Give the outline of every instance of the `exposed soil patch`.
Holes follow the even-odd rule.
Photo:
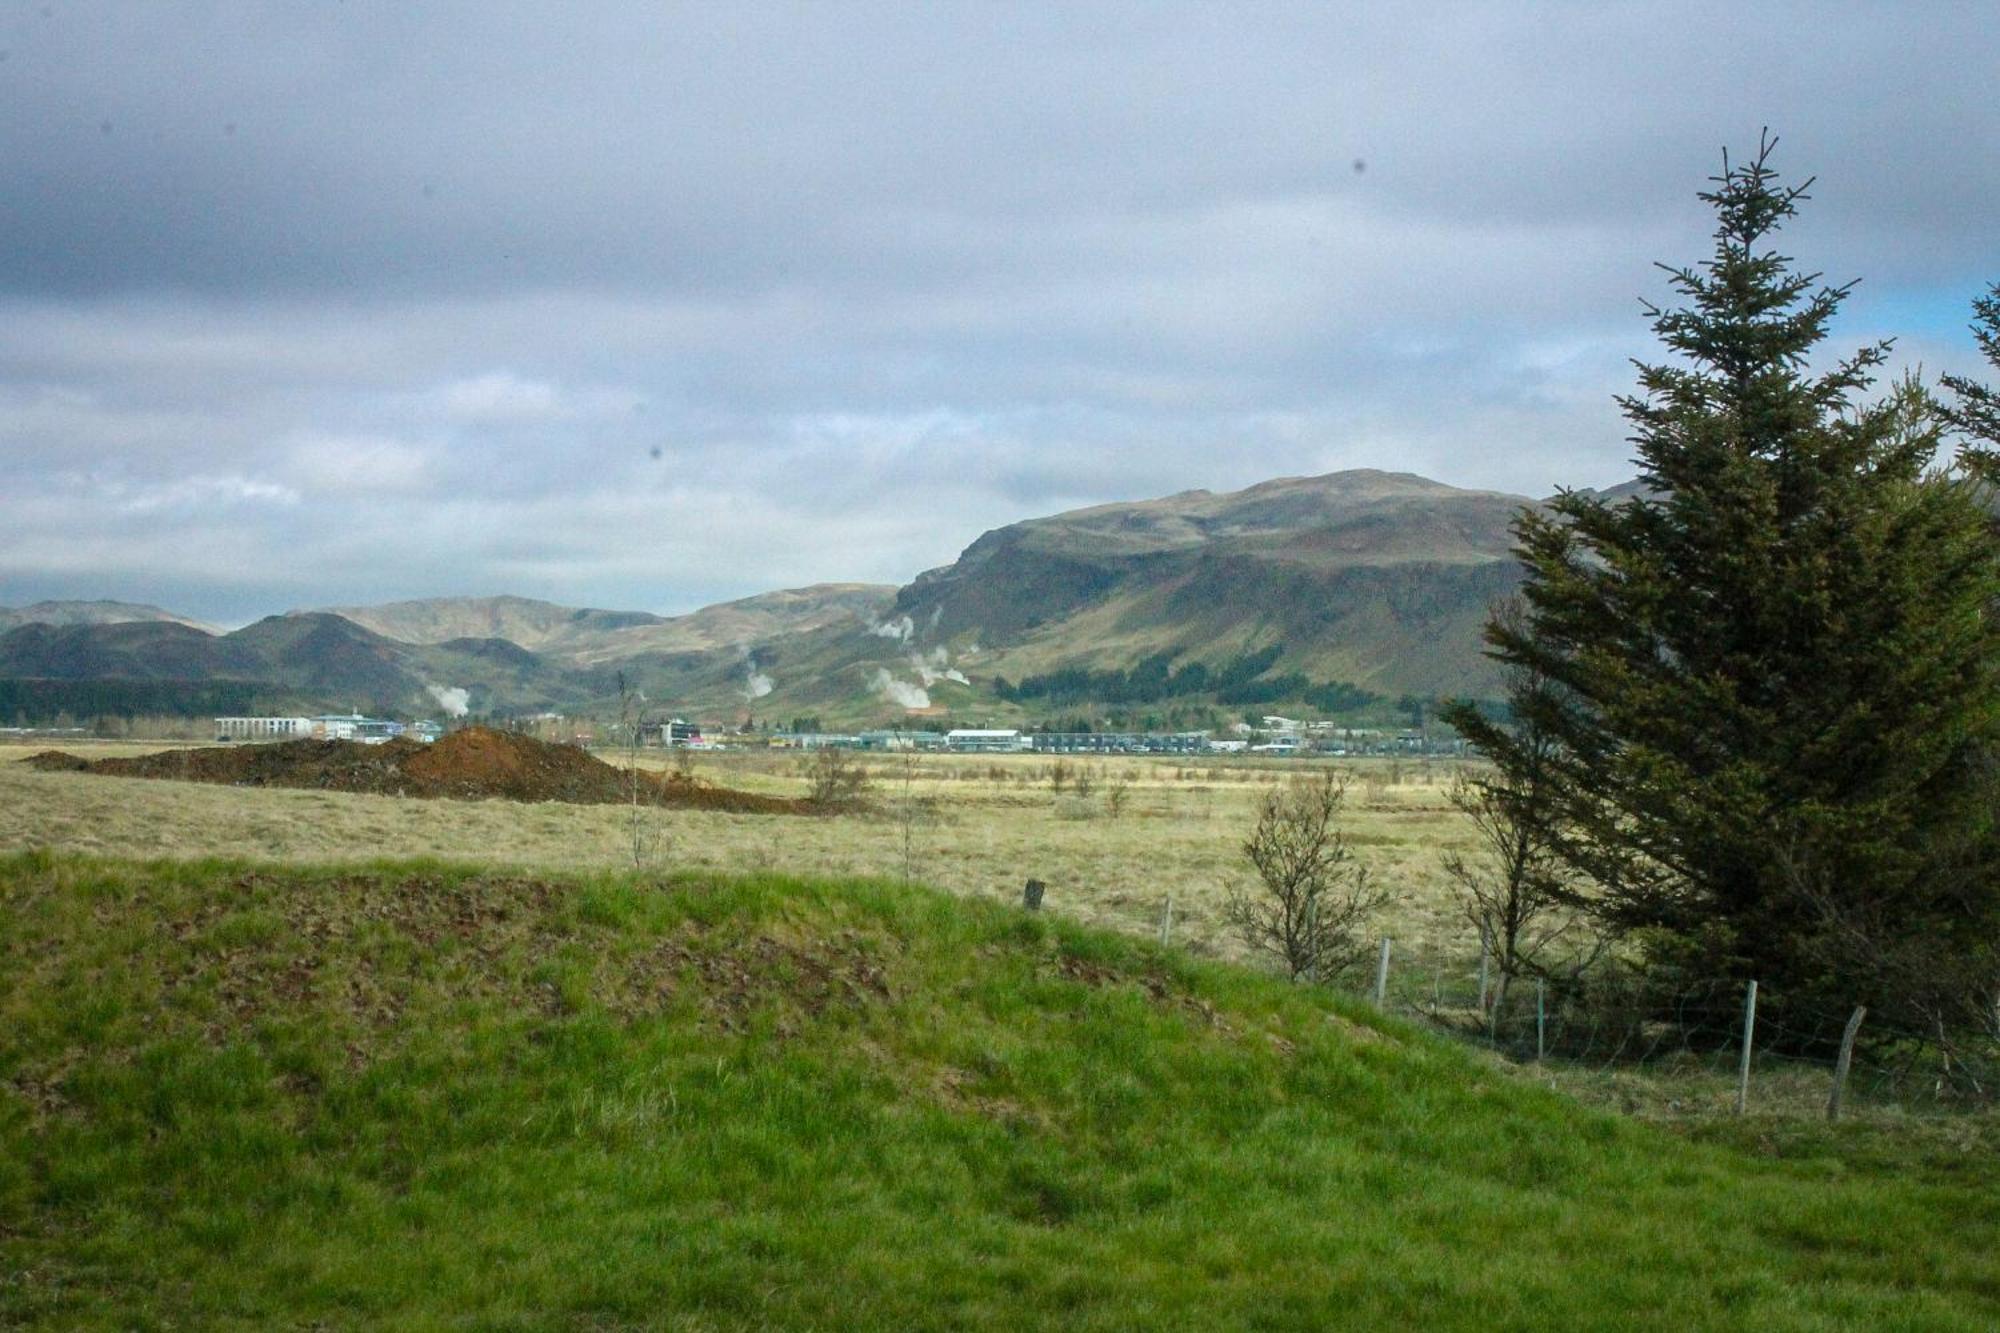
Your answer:
[[[305,740],[186,749],[136,757],[88,760],[59,751],[45,751],[25,761],[36,769],[203,782],[222,785],[316,789],[431,798],[555,801],[583,804],[621,804],[633,801],[635,775],[604,762],[582,750],[483,727],[472,727],[448,734],[432,744],[400,738],[378,745],[332,740]],[[639,772],[636,779],[640,804],[739,813],[821,813],[811,803],[717,787],[683,775]]]
[[[1055,969],[1063,978],[1093,987],[1133,984],[1141,988],[1155,1005],[1177,1007],[1204,1025],[1227,1033],[1233,1031],[1212,1004],[1197,995],[1176,989],[1164,976],[1156,973],[1128,973],[1103,963],[1061,953],[1055,960]]]
[[[365,1065],[408,1020],[412,1004],[431,1004],[438,994],[502,1001],[506,1008],[553,1017],[573,1011],[581,992],[624,1021],[657,1015],[679,1001],[693,1004],[701,1024],[734,1034],[749,1032],[766,1013],[775,1036],[789,1039],[820,1018],[893,1000],[882,941],[848,929],[791,938],[710,930],[688,924],[633,951],[588,946],[557,907],[563,886],[535,878],[491,877],[455,882],[423,875],[391,879],[349,875],[303,887],[254,871],[236,879],[242,891],[272,886],[279,890],[259,931],[247,940],[230,899],[218,896],[159,924],[177,946],[161,952],[174,960],[161,973],[162,994],[170,1004],[195,1006],[205,1039],[219,1045],[252,1029],[266,1017],[314,1014],[346,1043],[351,1064]],[[575,967],[582,990],[564,993],[546,969],[552,964]],[[19,1093],[39,1105],[45,1090],[22,1083]]]

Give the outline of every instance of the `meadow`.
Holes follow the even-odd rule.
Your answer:
[[[1017,901],[1026,878],[1047,883],[1047,909],[1075,922],[1153,934],[1171,896],[1175,939],[1200,954],[1242,957],[1219,910],[1229,890],[1254,878],[1241,850],[1265,793],[1314,765],[1295,760],[935,755],[864,757],[871,779],[864,810],[811,821],[696,811],[485,802],[422,801],[331,792],[250,789],[31,771],[13,761],[40,747],[0,747],[0,848],[42,848],[123,856],[246,857],[301,864],[410,856],[534,868],[749,872],[815,877],[908,878],[966,897]],[[1439,866],[1442,853],[1467,842],[1467,826],[1446,799],[1456,764],[1370,758],[1335,762],[1349,777],[1347,839],[1390,900],[1372,928],[1396,938],[1399,958],[1429,970],[1447,962],[1458,973],[1476,966],[1477,939]],[[809,790],[801,755],[769,751],[702,753],[691,759],[695,774],[721,785],[791,797]],[[150,752],[159,744],[103,743],[69,748],[92,757]],[[640,755],[642,766],[662,767],[666,757],[654,750]]]
[[[1153,941],[1171,898],[1171,944],[1196,956],[1269,968],[1269,960],[1251,956],[1222,917],[1227,894],[1254,881],[1241,847],[1262,800],[1279,784],[1330,762],[1350,783],[1343,825],[1350,846],[1387,898],[1366,933],[1393,940],[1392,1010],[1421,1014],[1476,1037],[1478,937],[1441,863],[1448,851],[1472,852],[1471,828],[1448,798],[1460,765],[1451,761],[1129,757],[903,755],[861,757],[871,780],[860,810],[822,818],[502,801],[421,800],[338,792],[243,788],[33,770],[18,761],[38,747],[0,746],[0,848],[129,858],[237,858],[288,866],[332,866],[379,858],[421,858],[451,865],[545,872],[632,872],[658,879],[681,873],[778,875],[813,880],[870,879],[921,883],[967,899],[1018,905],[1026,878],[1045,882],[1044,911],[1065,921]],[[1637,1067],[1601,1060],[1508,1066],[1517,1074],[1598,1105],[1678,1125],[1730,1119],[1736,1095],[1734,1048]],[[702,779],[780,797],[807,794],[806,756],[745,750],[678,757]],[[1859,1070],[1849,1113],[1879,1125],[1950,1139],[1924,1084]],[[1755,1081],[1757,1109],[1800,1119],[1820,1116],[1831,1078],[1824,1062],[1797,1062],[1759,1051]],[[69,747],[93,758],[166,749],[157,742],[103,742]],[[640,753],[640,765],[659,769],[669,760],[658,751]],[[1373,978],[1358,972],[1344,979],[1350,990],[1365,990]]]

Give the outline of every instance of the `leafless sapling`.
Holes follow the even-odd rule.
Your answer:
[[[1252,949],[1276,956],[1293,979],[1330,983],[1363,958],[1368,951],[1362,929],[1369,915],[1385,901],[1349,848],[1337,821],[1346,794],[1345,780],[1329,771],[1276,788],[1266,795],[1244,850],[1258,873],[1259,883],[1252,888],[1235,887],[1224,905],[1224,916]]]

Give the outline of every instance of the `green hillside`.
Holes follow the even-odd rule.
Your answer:
[[[557,881],[420,864],[332,870],[97,862],[24,854],[0,867],[0,1308],[4,1327],[822,1328],[1455,1327],[1991,1328],[2000,1318],[2000,1170],[1979,1146],[1943,1165],[1844,1161],[1830,1137],[1790,1161],[1689,1142],[1577,1107],[1437,1041],[1301,988],[1035,916],[889,884],[694,879]]]

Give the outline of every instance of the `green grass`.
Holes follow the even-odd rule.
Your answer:
[[[1584,1108],[1367,1010],[1245,971],[999,907],[883,883],[741,878],[555,878],[418,863],[293,871],[213,862],[131,863],[26,853],[0,863],[0,1326],[517,1328],[1474,1327],[1986,1328],[2000,1322],[2000,1168],[1986,1139],[1960,1155],[1903,1151],[1875,1131],[1786,1130],[1787,1142],[1691,1141]]]

